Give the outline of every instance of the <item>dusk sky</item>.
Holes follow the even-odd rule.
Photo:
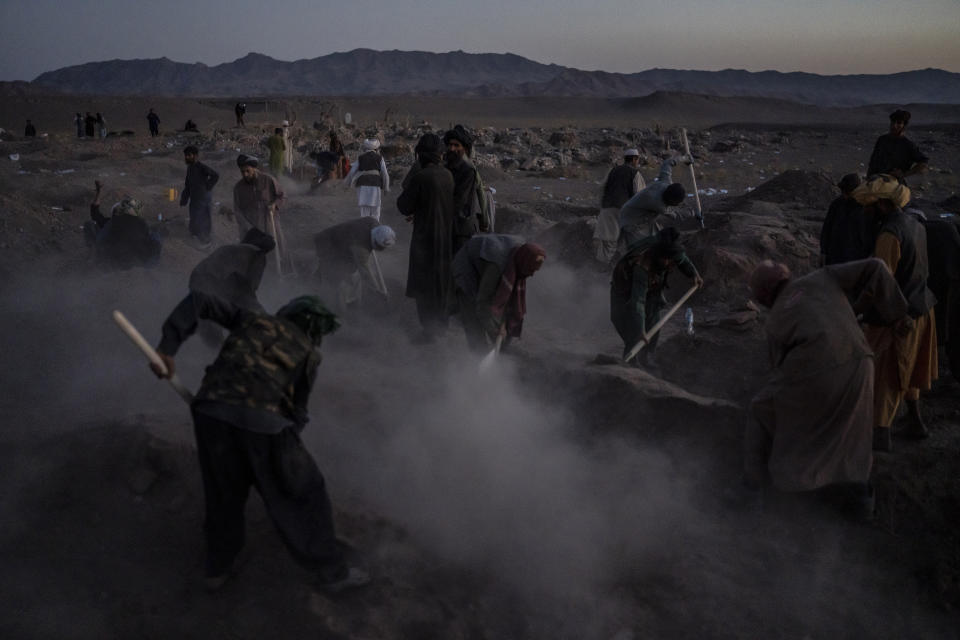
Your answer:
[[[31,80],[44,71],[92,61],[166,57],[179,62],[215,64],[231,61],[253,51],[282,60],[310,58],[355,48],[515,53],[537,61],[591,70],[636,72],[651,68],[805,71],[824,74],[886,73],[933,67],[960,72],[960,0],[791,0],[501,0],[272,0],[100,0],[96,3],[67,0],[0,0],[0,80]]]

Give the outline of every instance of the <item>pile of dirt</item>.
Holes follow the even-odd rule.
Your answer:
[[[759,201],[801,208],[825,211],[833,200],[839,195],[839,189],[835,187],[831,178],[823,173],[792,169],[784,172],[768,180],[743,195],[724,199],[714,205],[711,210],[716,211],[749,210],[749,203]]]

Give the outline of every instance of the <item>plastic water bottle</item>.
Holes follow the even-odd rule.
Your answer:
[[[695,335],[694,324],[694,315],[692,307],[688,307],[685,312],[686,330],[687,335],[691,337]]]

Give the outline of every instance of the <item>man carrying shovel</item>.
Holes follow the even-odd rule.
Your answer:
[[[671,267],[676,266],[683,274],[692,279],[697,289],[703,285],[703,281],[696,268],[684,252],[679,240],[679,232],[673,227],[666,227],[655,234],[633,243],[615,266],[611,282],[610,298],[611,320],[624,343],[624,358],[633,366],[655,367],[653,353],[659,337],[659,332],[647,337],[647,330],[656,323],[665,304],[664,292]],[[638,356],[630,354],[640,343],[644,345]]]

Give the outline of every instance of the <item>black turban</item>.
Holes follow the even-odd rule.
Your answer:
[[[461,125],[458,124],[452,129],[448,131],[444,134],[443,141],[444,145],[448,144],[452,139],[458,141],[467,150],[468,156],[472,149],[472,145],[474,140],[470,133]]]

